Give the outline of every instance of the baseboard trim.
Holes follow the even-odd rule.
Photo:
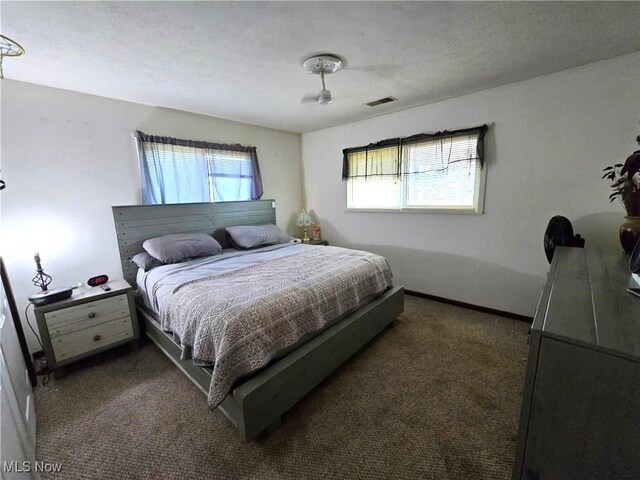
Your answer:
[[[533,317],[513,313],[487,307],[481,306],[446,298],[405,289],[405,294],[417,297],[424,298],[435,301],[485,313],[496,315],[529,323],[533,323]]]

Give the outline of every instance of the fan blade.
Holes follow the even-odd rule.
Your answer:
[[[391,78],[396,75],[400,65],[390,64],[383,64],[381,65],[352,66],[343,67],[345,71],[360,71],[364,73],[371,74],[383,78]]]
[[[301,100],[301,103],[305,104],[314,103],[318,103],[318,98],[317,94],[307,94],[309,95],[305,95]]]

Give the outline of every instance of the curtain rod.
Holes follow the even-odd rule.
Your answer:
[[[421,140],[421,137],[434,137],[439,134],[448,135],[452,134],[455,135],[466,130],[485,129],[485,133],[496,124],[492,122],[465,128],[450,129],[431,132],[425,132],[414,134],[407,136],[389,138],[375,142],[370,143],[366,145],[362,145],[355,147],[349,147],[342,150],[344,156],[345,155],[358,151],[363,151],[372,148],[380,148],[388,146],[393,146],[397,143],[400,144],[404,142],[412,143]]]

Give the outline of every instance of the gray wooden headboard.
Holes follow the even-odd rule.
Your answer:
[[[146,205],[116,206],[112,207],[124,279],[135,288],[137,267],[128,260],[131,256],[143,252],[142,243],[147,239],[172,233],[181,233],[204,232],[210,234],[226,249],[229,245],[224,228],[230,226],[276,223],[275,200],[258,200],[252,201],[158,205]]]

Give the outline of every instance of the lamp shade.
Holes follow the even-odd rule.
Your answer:
[[[302,209],[297,218],[296,223],[297,226],[309,226],[315,224],[314,220],[313,219],[309,213],[304,209]]]

